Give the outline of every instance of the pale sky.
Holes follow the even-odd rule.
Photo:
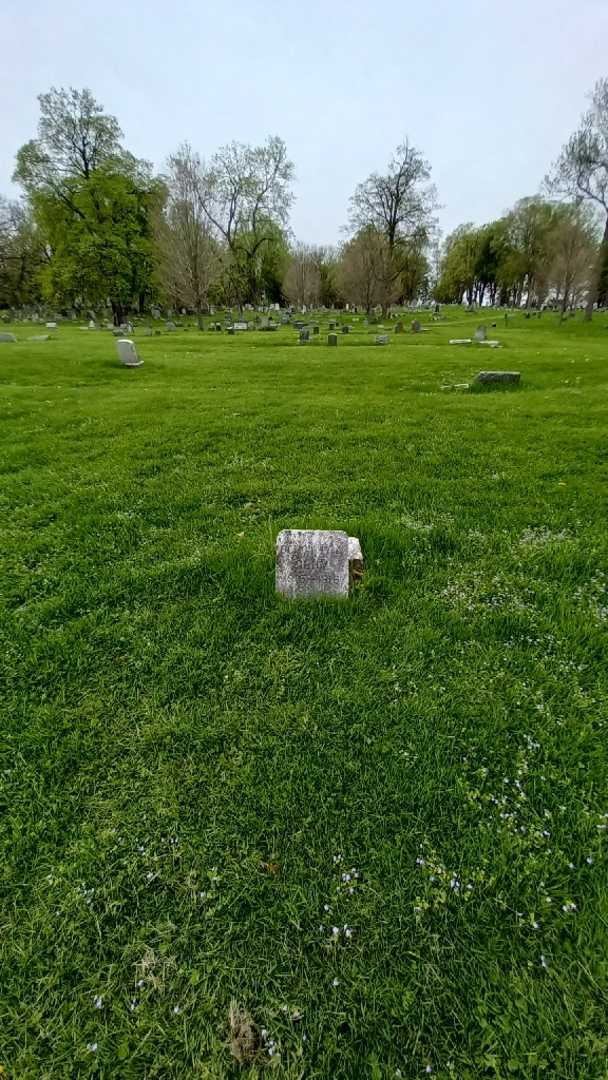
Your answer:
[[[608,76],[608,0],[426,0],[417,4],[393,0],[378,5],[358,0],[223,0],[173,0],[172,4],[153,0],[0,0],[0,194],[16,195],[10,181],[17,147],[35,135],[38,116],[37,94],[55,86],[89,87],[107,111],[116,115],[125,134],[125,146],[161,169],[168,154],[186,139],[204,157],[229,140],[258,143],[271,133],[283,137],[297,171],[291,228],[299,240],[318,243],[339,241],[353,187],[372,171],[384,169],[394,147],[406,136],[430,161],[441,204],[440,223],[445,232],[465,221],[482,223],[504,212],[517,198],[536,193],[546,171],[587,106],[586,96],[599,76]]]

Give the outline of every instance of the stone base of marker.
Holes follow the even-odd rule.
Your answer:
[[[4,333],[0,333],[0,342],[7,343],[16,343],[17,339],[15,335],[7,332],[2,332]]]
[[[144,361],[139,358],[134,343],[128,339],[119,339],[116,343],[117,351],[120,362],[125,366],[130,368],[142,366]]]
[[[335,333],[329,333],[327,339],[327,344],[330,346],[338,346],[338,335]]]
[[[276,591],[288,599],[296,599],[323,596],[348,597],[351,584],[362,575],[363,559],[358,539],[338,530],[283,530],[276,539]]]
[[[381,335],[376,335],[375,340],[376,345],[389,345],[389,336],[386,334],[379,334]]]
[[[520,384],[521,373],[514,371],[480,371],[473,381],[478,384],[498,383],[505,384]]]
[[[472,339],[450,339],[449,342],[450,345],[468,345],[472,344]]]
[[[354,588],[358,582],[362,579],[364,570],[363,556],[359,540],[355,537],[348,537],[349,580],[350,588]]]

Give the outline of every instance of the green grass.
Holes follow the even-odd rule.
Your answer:
[[[192,330],[136,340],[146,365],[121,370],[111,334],[61,325],[49,343],[27,343],[32,327],[12,327],[20,342],[0,345],[3,560],[2,650],[4,677],[0,742],[0,1063],[11,1080],[258,1077],[269,1064],[278,1078],[314,1080],[403,1077],[470,1078],[607,1078],[607,596],[608,333],[602,324],[497,318],[502,352],[446,344],[471,332],[472,318],[456,312],[425,334],[396,336],[388,348],[375,347],[363,324],[331,350],[321,338],[299,348],[293,330],[230,337]],[[365,579],[350,601],[288,604],[274,595],[274,539],[284,527],[342,528],[360,537],[366,561]],[[277,1045],[239,1067],[229,1050],[230,1001],[238,1002]],[[493,365],[523,372],[519,390],[473,394],[443,389]]]

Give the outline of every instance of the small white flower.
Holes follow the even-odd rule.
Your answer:
[[[331,910],[330,905],[328,904],[324,904],[324,911],[326,912],[330,912]]]
[[[591,856],[587,856],[585,860],[588,865],[592,865],[593,863],[593,859]]]
[[[94,999],[94,1007],[97,1009],[102,1009],[103,1007],[103,997],[100,995],[96,995]]]
[[[336,976],[332,981],[332,985],[334,988],[338,986],[339,984],[339,980]]]
[[[92,1053],[96,1052],[98,1048],[98,1046],[97,1042],[93,1042],[95,1043],[88,1043],[87,1046],[87,1050]]]
[[[548,969],[548,962],[544,954],[541,954],[540,959],[541,966],[545,969]]]
[[[431,1074],[433,1071],[433,1069],[431,1065],[430,1064],[426,1066],[425,1071],[426,1074]]]
[[[174,1015],[178,1015],[181,1011],[181,1007],[179,1005],[175,1005],[172,1010],[172,1011]]]
[[[332,934],[333,938],[338,936],[340,932],[338,927],[334,926],[333,928],[332,926]]]

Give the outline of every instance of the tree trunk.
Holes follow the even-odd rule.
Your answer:
[[[607,214],[602,240],[599,249],[597,259],[597,263],[592,273],[585,310],[585,321],[591,321],[593,313],[594,306],[598,298],[602,273],[608,257],[608,216]]]

